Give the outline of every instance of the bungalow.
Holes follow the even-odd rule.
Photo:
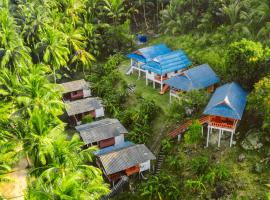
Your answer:
[[[88,115],[94,118],[104,117],[104,109],[102,103],[100,99],[96,97],[90,97],[88,98],[82,99],[74,101],[67,102],[65,103],[66,111],[69,117],[71,124],[76,125],[80,125],[82,122],[83,117],[87,116]]]
[[[75,127],[78,132],[79,132],[82,139],[86,145],[87,146],[98,145],[99,148],[103,148],[114,145],[118,145],[124,142],[124,134],[128,133],[128,132],[124,126],[120,123],[118,119],[111,119],[108,118],[86,124],[77,126]]]
[[[146,72],[140,67],[143,65],[147,62],[152,60],[155,57],[171,52],[171,48],[170,50],[165,44],[157,44],[159,45],[154,45],[152,46],[139,49],[136,51],[127,55],[127,57],[131,59],[131,62],[129,67],[126,73],[128,75],[130,75],[134,70],[138,70],[139,74],[139,78],[141,76],[141,72]]]
[[[164,81],[164,83],[170,86],[170,103],[173,96],[174,97],[179,98],[179,92],[182,91],[187,92],[191,90],[198,90],[206,88],[208,92],[213,92],[215,88],[215,84],[217,84],[220,80],[219,78],[208,64],[205,64],[198,66],[185,71],[181,74],[177,76],[175,76],[169,79]]]
[[[161,90],[161,94],[163,94],[164,93],[163,88],[164,81],[170,78],[179,74],[186,68],[191,65],[191,62],[184,52],[182,50],[178,50],[178,51],[169,52],[169,53],[158,56],[149,61],[144,65],[141,67],[145,70],[146,74],[146,85],[148,85],[148,80],[149,80],[153,82],[153,88],[155,88],[155,83],[156,83],[160,84]]]
[[[63,99],[66,101],[71,101],[84,98],[91,96],[91,92],[89,87],[89,83],[88,83],[83,79],[79,80],[77,80],[69,82],[62,83],[61,85],[64,89],[63,94]]]
[[[120,179],[122,175],[130,176],[137,173],[141,173],[148,170],[150,171],[151,167],[151,160],[156,159],[152,152],[143,144],[134,144],[130,142],[125,142],[120,145],[109,147],[102,149],[94,153],[97,157],[97,163],[100,167],[110,182],[114,182]]]
[[[220,146],[221,135],[222,136],[224,132],[231,132],[230,141],[230,147],[232,146],[233,138],[238,122],[241,120],[245,108],[247,97],[247,93],[236,83],[232,82],[224,85],[216,89],[205,110],[203,114],[209,116],[208,127],[206,146],[208,147],[209,139],[210,135],[214,129],[219,131],[218,146]]]

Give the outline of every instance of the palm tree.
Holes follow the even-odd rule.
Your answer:
[[[41,56],[44,62],[52,67],[54,78],[55,83],[56,81],[56,70],[60,69],[60,67],[66,67],[67,69],[67,60],[68,62],[70,52],[68,48],[68,43],[62,32],[59,31],[47,25],[43,28],[43,29],[41,33],[41,40],[36,46],[37,53]]]
[[[106,12],[107,12],[107,16],[111,17],[113,20],[113,24],[115,25],[120,22],[121,17],[125,15],[126,13],[124,11],[124,0],[104,0],[104,4],[105,4],[103,7]]]

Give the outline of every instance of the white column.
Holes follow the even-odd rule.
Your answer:
[[[231,133],[230,144],[230,148],[232,145],[234,132],[234,129]]]
[[[208,126],[207,136],[206,147],[208,147],[209,139],[210,131],[210,127]]]
[[[148,72],[146,70],[146,85],[148,85],[148,77],[147,76]]]
[[[171,91],[170,89],[169,101],[171,104],[172,98]]]
[[[155,73],[152,81],[153,81],[153,88],[155,88]]]
[[[138,79],[140,79],[141,75],[141,71],[139,67],[139,72]]]
[[[219,133],[218,142],[218,147],[220,147],[221,136],[222,132],[221,134],[221,129],[219,129]]]
[[[203,124],[201,129],[202,133],[202,137],[203,135],[203,130],[204,132],[203,128]]]
[[[161,87],[161,92],[163,88],[163,76],[161,76],[161,85],[160,83]]]

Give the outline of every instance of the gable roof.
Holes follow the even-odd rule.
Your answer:
[[[205,64],[195,67],[183,72],[184,73],[178,76],[175,76],[165,81],[165,84],[167,84],[172,87],[183,91],[188,91],[196,89],[198,90],[201,89],[206,88],[219,82],[220,80],[219,78],[208,64]]]
[[[118,119],[112,119],[106,118],[108,119],[104,119],[90,123],[78,126],[75,127],[78,132],[80,132],[80,135],[85,144],[90,144],[94,142],[98,142],[107,139],[112,138],[118,136],[122,134],[128,133],[124,126],[120,123]]]
[[[167,73],[186,68],[190,65],[191,65],[191,62],[184,52],[182,50],[179,50],[155,57],[153,60],[148,62],[144,65],[141,67],[152,72],[154,72],[160,75],[163,75]]]
[[[89,83],[87,82],[83,79],[79,80],[78,80],[67,82],[60,84],[64,89],[63,93],[67,93],[75,91],[77,91],[85,89],[89,89]]]
[[[107,154],[98,155],[100,161],[107,175],[114,174],[114,173],[122,171],[129,168],[145,162],[149,160],[153,160],[156,159],[156,158],[150,150],[143,144],[134,144],[124,148],[114,151],[106,153]]]
[[[65,106],[68,116],[70,116],[86,112],[93,111],[95,110],[103,107],[102,102],[99,98],[95,97],[89,97],[91,98],[87,98],[74,101],[68,102],[65,103]]]
[[[145,63],[149,61],[153,58],[158,56],[161,55],[171,52],[171,49],[169,48],[164,44],[157,44],[159,45],[155,45],[139,49],[136,51],[127,55],[128,58],[131,58],[141,62]]]
[[[242,117],[245,108],[247,96],[247,92],[242,89],[241,86],[234,82],[230,83],[228,83],[218,88],[217,88],[209,102],[203,114],[207,115],[211,115],[225,117],[240,120]]]

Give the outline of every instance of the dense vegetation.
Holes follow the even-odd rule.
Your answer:
[[[161,172],[158,176],[149,176],[147,181],[139,181],[135,178],[136,187],[116,197],[116,199],[208,199],[222,197],[232,199],[270,199],[266,186],[269,182],[269,152],[270,80],[269,62],[270,56],[270,4],[268,0],[203,0],[139,1],[123,0],[14,0],[0,0],[0,120],[0,185],[8,181],[6,175],[22,160],[26,159],[28,163],[28,183],[25,199],[98,199],[109,192],[108,185],[104,183],[100,170],[93,165],[92,158],[93,149],[81,150],[81,140],[60,119],[64,108],[61,99],[61,91],[55,83],[83,77],[92,83],[94,95],[102,97],[106,108],[107,116],[116,117],[130,130],[129,139],[135,142],[148,144],[153,151],[161,143],[167,156]],[[217,150],[213,148],[204,149],[200,131],[201,127],[194,121],[184,142],[180,145],[168,140],[161,141],[169,129],[173,129],[175,125],[188,119],[198,119],[210,96],[204,91],[195,91],[181,95],[181,100],[170,105],[159,97],[149,95],[152,91],[148,89],[139,90],[140,84],[136,82],[137,86],[130,85],[130,80],[120,73],[119,65],[127,66],[123,54],[133,49],[135,34],[141,32],[154,37],[149,43],[165,43],[173,49],[181,48],[185,50],[195,65],[208,62],[221,78],[223,83],[230,81],[237,81],[250,93],[246,112],[239,128],[236,148]],[[258,136],[263,146],[255,151],[243,149],[239,144],[252,134]],[[247,161],[238,164],[238,154],[245,152]]]

